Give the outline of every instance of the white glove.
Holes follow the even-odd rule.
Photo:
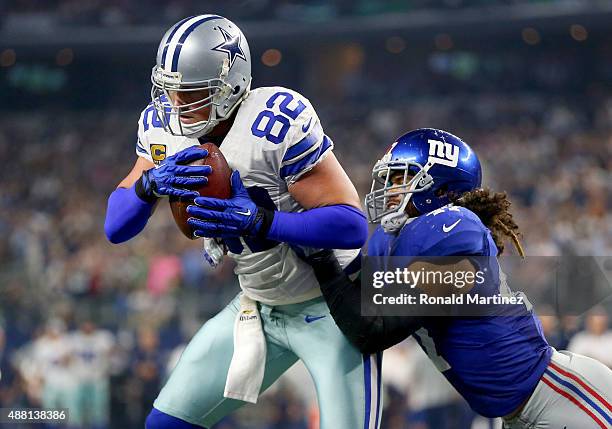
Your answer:
[[[214,268],[220,265],[223,259],[224,253],[224,248],[221,242],[214,238],[203,238],[203,255],[205,260]]]

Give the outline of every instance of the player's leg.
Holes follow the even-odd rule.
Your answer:
[[[606,429],[612,427],[612,370],[599,362],[590,358],[565,351],[559,352],[554,351],[551,361],[534,392],[521,413],[517,418],[505,422],[505,427],[513,429],[517,428],[552,429],[560,428],[573,429]]]
[[[147,429],[173,429],[191,426],[180,426],[180,421],[186,422],[197,427],[210,427],[225,416],[240,407],[244,402],[226,398],[223,395],[227,374],[233,353],[233,331],[235,317],[239,309],[239,299],[234,299],[224,310],[204,324],[188,345],[155,402],[154,408],[166,415],[176,418],[161,418],[159,413],[153,412],[147,420]],[[267,355],[265,375],[262,390],[268,387],[287,369],[296,362],[297,358],[291,351],[272,342],[267,337]],[[265,331],[266,319],[262,317]]]
[[[277,311],[286,315],[288,341],[292,349],[305,364],[315,383],[320,413],[320,429],[348,428],[371,429],[378,428],[380,424],[382,404],[381,391],[381,374],[382,354],[374,355],[363,355],[349,343],[334,322],[322,297],[306,303],[277,307]]]
[[[147,417],[145,424],[145,429],[201,429],[202,426],[189,423],[183,420],[165,413],[154,408],[153,408]]]
[[[76,383],[70,387],[66,386],[62,387],[58,392],[58,397],[57,398],[58,404],[57,408],[65,408],[69,410],[69,422],[67,426],[68,429],[73,428],[78,428],[83,426],[84,417],[83,412],[83,408],[79,407],[78,394],[78,386]]]
[[[90,400],[89,416],[91,425],[93,429],[102,429],[108,427],[109,413],[109,404],[110,396],[108,380],[104,379],[91,382],[91,395],[89,399]]]
[[[90,424],[91,400],[91,393],[90,382],[81,381],[76,389],[76,393],[75,408],[70,410],[70,417],[71,421],[74,421],[76,426],[85,426],[85,424]]]

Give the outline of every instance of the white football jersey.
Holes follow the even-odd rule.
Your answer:
[[[74,333],[71,338],[74,361],[74,372],[78,375],[80,380],[102,380],[108,377],[110,366],[110,354],[114,344],[114,337],[110,332],[102,330],[97,330],[90,334],[86,334],[80,331]]]
[[[310,102],[297,92],[281,87],[263,87],[252,90],[239,107],[232,128],[219,146],[232,170],[238,170],[245,186],[256,203],[261,206],[287,212],[301,212],[304,208],[288,193],[288,186],[314,167],[333,150],[333,142],[324,133],[318,117]],[[265,240],[241,239],[226,240],[230,251],[230,255],[236,262],[236,273],[245,294],[254,300],[273,305],[297,303],[320,296],[320,289],[311,268],[297,256],[296,252],[311,250]],[[149,105],[140,116],[136,153],[157,165],[166,158],[188,147],[200,144],[197,139],[171,135],[165,131],[156,116],[153,106]],[[337,250],[336,254],[342,266],[348,265],[359,253],[359,249],[351,250]]]
[[[35,341],[32,349],[34,361],[40,374],[44,379],[44,383],[55,388],[71,388],[75,386],[77,379],[74,370],[74,366],[72,344],[67,334],[63,334],[55,339],[44,335]]]

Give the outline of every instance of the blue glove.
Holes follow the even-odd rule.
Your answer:
[[[204,177],[212,172],[212,168],[208,165],[200,166],[192,166],[184,165],[199,159],[203,159],[208,155],[208,151],[195,146],[183,150],[165,159],[159,167],[144,171],[140,179],[136,182],[135,187],[136,194],[142,199],[149,202],[155,201],[158,197],[169,196],[192,198],[199,196],[198,192],[185,189],[182,187],[197,186],[202,186],[208,183],[208,179]]]
[[[194,235],[198,237],[234,237],[245,236],[265,238],[273,220],[274,212],[257,206],[252,200],[242,182],[238,171],[234,171],[231,177],[232,195],[231,199],[220,199],[204,197],[195,198],[195,205],[187,206],[187,213],[191,216],[187,222],[194,229]]]

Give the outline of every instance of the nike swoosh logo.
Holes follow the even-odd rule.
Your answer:
[[[451,231],[461,220],[460,218],[459,220],[458,220],[449,226],[447,227],[444,223],[442,228],[444,233],[447,233]]]
[[[311,117],[308,122],[307,124],[306,122],[306,124],[302,126],[302,130],[304,133],[307,132],[310,127],[311,121],[312,121],[312,117]]]
[[[245,216],[250,216],[251,214],[250,208],[249,210],[248,208],[246,212],[243,212],[237,211],[234,213]]]
[[[321,316],[316,316],[306,315],[304,319],[306,323],[311,323],[315,321],[319,320],[326,317],[325,315]]]

